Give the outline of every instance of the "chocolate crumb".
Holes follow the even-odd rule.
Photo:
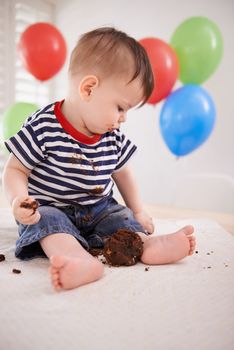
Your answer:
[[[88,252],[93,256],[95,257],[96,256],[102,255],[103,253],[103,249],[93,248],[89,248]]]
[[[195,251],[196,254],[198,254],[198,251]]]
[[[207,269],[210,269],[211,267],[212,266],[208,266]]]
[[[17,269],[13,268],[15,269],[12,269],[12,272],[16,274],[20,274],[21,272],[21,270]]]
[[[149,267],[147,267],[146,266],[145,271],[149,271]]]
[[[92,160],[90,162],[91,166],[95,172],[95,167],[93,163],[95,162]]]
[[[207,254],[208,255],[210,255],[209,251]]]
[[[4,261],[5,259],[5,255],[4,254],[0,254],[0,262]]]

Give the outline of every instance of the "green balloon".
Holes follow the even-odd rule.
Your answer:
[[[204,17],[191,17],[178,26],[173,35],[171,41],[171,45],[174,49],[176,51],[180,66],[180,79],[184,84],[191,83],[200,84],[210,77],[217,67],[221,60],[223,52],[223,41],[221,33],[217,25],[210,20]]]
[[[0,118],[0,153],[5,151],[5,149],[3,137],[3,132],[2,121]]]
[[[27,117],[38,109],[38,106],[34,104],[22,102],[17,102],[10,106],[5,112],[3,116],[2,123],[2,131],[3,139],[5,140],[9,138],[18,132],[24,123]]]

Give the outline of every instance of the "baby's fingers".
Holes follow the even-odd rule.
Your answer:
[[[40,213],[37,211],[31,216],[31,219],[30,224],[36,224],[38,221],[39,223],[39,221],[41,217]]]
[[[28,215],[21,218],[20,221],[22,224],[27,225],[31,225],[35,224],[39,221],[41,217],[39,212],[37,210],[33,215],[32,213],[29,217]]]
[[[146,226],[146,229],[149,234],[152,234],[154,231],[154,226],[153,222],[148,222]]]

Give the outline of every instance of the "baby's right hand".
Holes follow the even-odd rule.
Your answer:
[[[38,206],[38,204],[34,198],[30,197],[17,197],[13,200],[12,204],[12,208],[13,214],[16,220],[22,224],[27,225],[32,225],[37,223],[40,219],[40,213],[36,209]]]

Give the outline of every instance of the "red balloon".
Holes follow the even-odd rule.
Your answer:
[[[29,26],[22,34],[19,43],[18,47],[19,51],[23,64],[27,71],[33,75],[36,79],[43,81],[47,80],[54,76],[62,67],[65,61],[66,57],[66,44],[64,39],[62,35],[56,27],[49,23],[39,22]]]
[[[144,38],[139,41],[140,43],[145,49],[148,55],[154,75],[154,79],[155,87],[150,97],[146,103],[155,104],[168,96],[174,85],[178,77],[179,73],[179,65],[177,57],[175,51],[165,42],[157,38]]]

